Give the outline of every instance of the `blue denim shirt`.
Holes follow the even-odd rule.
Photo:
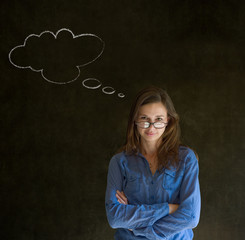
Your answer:
[[[134,155],[128,155],[122,152],[112,157],[109,166],[105,202],[108,221],[111,227],[117,229],[115,236],[115,240],[135,240],[140,239],[161,240],[165,239],[172,240],[179,240],[183,239],[188,240],[193,238],[193,233],[192,229],[198,225],[200,214],[200,206],[201,202],[198,176],[199,172],[198,162],[193,151],[186,147],[180,145],[179,152],[180,163],[178,168],[163,169],[162,171],[157,171],[152,175],[148,162],[142,154]],[[121,204],[117,201],[116,194],[117,190],[124,192],[128,200],[128,205]],[[178,209],[173,214],[169,214],[169,208],[168,203],[179,204]]]

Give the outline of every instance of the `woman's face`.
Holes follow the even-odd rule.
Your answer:
[[[168,121],[167,109],[166,108],[162,103],[163,102],[155,102],[157,103],[152,103],[146,104],[140,107],[139,110],[138,115],[136,119],[136,122],[141,122],[146,121],[152,123],[157,122],[162,122],[167,123]],[[167,124],[165,124],[163,128],[156,128],[151,124],[150,127],[145,129],[140,127],[137,124],[137,129],[141,137],[141,141],[145,141],[147,143],[157,143],[158,139],[161,137],[165,130]]]

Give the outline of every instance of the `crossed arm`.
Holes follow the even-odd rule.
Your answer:
[[[128,200],[126,196],[123,191],[119,192],[121,191],[117,190],[116,195],[117,201],[121,204],[127,205],[128,204]],[[168,204],[169,208],[169,214],[172,214],[173,213],[178,209],[179,205],[180,204]]]
[[[198,223],[200,214],[200,193],[198,177],[198,163],[193,153],[188,156],[185,165],[185,171],[180,190],[180,205],[164,203],[149,205],[131,205],[122,190],[123,167],[119,167],[120,163],[117,161],[112,161],[109,168],[108,177],[106,199],[106,208],[108,220],[112,228],[121,228],[132,229],[134,236],[143,236],[151,240],[156,239],[165,239],[170,236],[178,233],[186,229],[190,229],[196,227]]]

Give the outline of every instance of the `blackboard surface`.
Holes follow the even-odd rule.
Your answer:
[[[0,240],[50,240],[113,239],[113,231],[107,223],[104,206],[104,196],[108,163],[111,157],[124,142],[129,109],[135,95],[141,88],[152,84],[167,89],[181,118],[183,141],[198,152],[200,160],[200,179],[202,198],[202,210],[200,222],[195,231],[195,239],[202,240],[207,239],[218,240],[243,239],[245,218],[244,159],[244,130],[245,114],[244,110],[245,48],[245,4],[229,1],[155,1],[137,0],[133,1],[39,0],[8,1],[2,0],[0,4],[1,58],[0,66],[1,78],[1,141],[0,180]]]

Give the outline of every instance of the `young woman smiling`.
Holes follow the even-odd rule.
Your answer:
[[[139,92],[133,105],[129,116],[126,141],[121,152],[113,156],[109,165],[105,203],[108,221],[111,227],[117,229],[115,236],[115,240],[160,239],[179,240],[184,239],[186,240],[193,239],[193,233],[192,229],[198,225],[200,214],[200,192],[198,176],[199,172],[198,161],[194,152],[180,143],[180,135],[179,118],[172,102],[166,91],[160,88],[154,87],[148,87]]]

